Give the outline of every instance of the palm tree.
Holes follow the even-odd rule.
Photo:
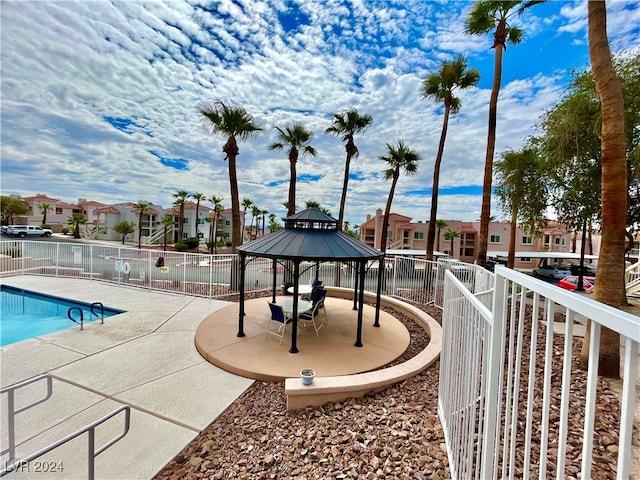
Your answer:
[[[263,129],[255,124],[252,116],[243,108],[239,106],[232,106],[219,101],[211,103],[204,103],[200,105],[199,110],[203,126],[210,130],[212,134],[226,138],[226,142],[223,147],[225,158],[229,163],[229,170],[232,216],[232,253],[237,253],[237,248],[242,242],[241,234],[239,197],[236,166],[236,159],[239,153],[237,139],[244,140],[249,139]]]
[[[460,55],[455,60],[442,62],[438,71],[430,74],[422,81],[421,98],[430,99],[436,102],[443,102],[445,107],[442,127],[438,150],[434,167],[430,218],[428,226],[426,256],[427,260],[433,260],[434,242],[435,238],[439,188],[439,174],[447,132],[450,112],[454,114],[459,112],[461,105],[460,99],[454,95],[454,90],[459,89],[463,90],[476,86],[481,75],[477,69],[467,69],[467,62],[464,56]]]
[[[74,213],[67,218],[67,223],[74,228],[74,232],[73,237],[77,239],[81,238],[80,231],[80,225],[87,225],[87,219],[85,215],[81,213]]]
[[[206,200],[206,196],[202,193],[197,193],[197,192],[190,195],[191,197],[192,198],[196,200],[196,237],[199,238],[199,211],[200,203],[202,200]]]
[[[441,229],[447,227],[448,225],[446,221],[442,219],[436,219],[437,236],[436,251],[440,252],[440,243]]]
[[[166,252],[167,246],[167,242],[168,228],[174,225],[174,220],[173,216],[169,215],[164,215],[160,220],[160,225],[164,226],[163,227],[163,250],[165,250]]]
[[[531,146],[525,146],[521,151],[507,151],[502,153],[499,160],[495,163],[496,175],[496,186],[495,191],[504,212],[511,216],[510,234],[508,251],[507,268],[514,268],[515,260],[516,234],[519,220],[525,231],[535,234],[541,231],[545,223],[545,214],[547,207],[547,189],[548,181],[542,173],[542,168],[539,154],[537,150]]]
[[[454,257],[454,240],[455,238],[459,238],[461,236],[461,232],[457,230],[448,229],[444,236],[445,240],[450,240],[451,244],[450,251],[450,256]]]
[[[254,204],[251,208],[251,212],[252,216],[250,228],[252,233],[250,233],[250,239],[253,235],[253,239],[257,238],[257,232],[256,232],[258,223],[256,220],[256,226],[254,231],[254,227],[253,226],[255,218],[260,216],[261,209]]]
[[[387,201],[383,220],[382,231],[384,237],[381,243],[381,252],[386,252],[386,243],[387,233],[392,202],[395,190],[401,171],[407,176],[411,176],[416,174],[418,170],[418,165],[421,159],[420,155],[406,146],[402,140],[398,140],[397,146],[386,144],[387,154],[379,156],[380,160],[387,162],[389,168],[384,171],[384,179],[392,179],[392,183]]]
[[[490,219],[493,167],[493,162],[495,147],[498,96],[500,89],[502,73],[502,59],[507,43],[514,45],[519,44],[522,39],[522,30],[509,24],[509,19],[515,15],[521,15],[528,9],[534,5],[542,2],[544,0],[528,0],[524,1],[516,0],[477,0],[472,6],[465,25],[465,33],[469,35],[484,35],[495,29],[493,36],[494,40],[492,46],[495,50],[493,82],[489,106],[489,116],[483,187],[483,191],[477,261],[481,266],[485,266],[488,243],[488,232]]]
[[[320,202],[313,200],[306,200],[305,203],[305,208],[315,208],[319,210],[323,213],[331,217],[331,213],[329,209],[321,205]],[[344,221],[345,227],[348,222],[345,221],[345,223]]]
[[[42,225],[46,225],[47,216],[47,212],[51,210],[52,208],[50,204],[46,203],[42,203],[38,205],[38,207],[40,211],[43,215],[42,221]]]
[[[367,114],[360,115],[355,107],[345,112],[333,115],[333,125],[325,130],[325,134],[332,134],[341,138],[345,143],[346,157],[344,178],[339,211],[338,223],[338,227],[341,231],[344,218],[344,211],[349,177],[350,163],[352,158],[359,156],[359,151],[354,141],[354,135],[365,131],[372,123],[372,117]]]
[[[296,194],[296,164],[301,150],[303,154],[306,154],[316,158],[317,154],[316,149],[309,144],[313,136],[312,132],[299,123],[294,124],[286,127],[283,131],[280,127],[275,127],[278,132],[278,141],[269,145],[269,150],[281,150],[288,146],[288,157],[290,164],[290,179],[288,201],[289,208],[287,215],[289,216],[295,214]]]
[[[601,196],[602,212],[601,216],[602,236],[594,299],[612,305],[620,306],[626,303],[624,276],[624,245],[628,196],[625,130],[625,115],[622,88],[612,63],[610,49],[607,37],[605,2],[588,2],[588,33],[591,68],[601,105]],[[601,334],[598,373],[604,376],[618,378],[620,362],[619,351],[620,341],[619,334],[603,326]],[[590,325],[588,325],[580,358],[581,367],[586,368],[589,354]]]
[[[134,211],[137,211],[138,215],[138,249],[141,249],[142,227],[143,225],[143,215],[148,214],[150,209],[150,205],[147,201],[140,200],[132,205]]]
[[[179,243],[183,241],[184,217],[185,202],[189,194],[186,190],[179,190],[177,193],[173,194],[174,199],[173,205],[179,207],[179,215],[178,238]]]
[[[247,197],[245,197],[242,202],[243,212],[242,229],[241,229],[243,241],[244,241],[244,236],[246,225],[246,215],[247,209],[251,207],[253,203],[251,199]]]
[[[213,246],[210,246],[210,253],[217,253],[217,236],[218,220],[219,216],[223,209],[222,204],[223,198],[212,195],[207,201],[214,203],[214,207],[213,222],[212,229],[210,229],[210,242]],[[245,201],[248,200],[250,199],[245,199]]]
[[[269,212],[269,211],[265,209],[260,211],[262,222],[262,236],[266,235],[265,234],[266,222],[266,217]]]

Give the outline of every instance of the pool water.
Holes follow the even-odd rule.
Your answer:
[[[99,319],[100,308],[93,308],[98,315],[92,314],[90,304],[42,294],[8,286],[0,285],[0,347],[23,340],[74,327],[81,328],[67,317],[69,309],[73,307],[82,309],[84,323],[92,322]],[[119,314],[124,311],[105,307],[104,312],[105,318]],[[76,320],[80,320],[80,313],[75,309],[71,316]]]

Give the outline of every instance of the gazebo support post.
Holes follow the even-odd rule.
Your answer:
[[[273,258],[272,268],[273,272],[272,287],[272,303],[276,303],[276,296],[277,268],[277,259]]]
[[[357,334],[355,346],[358,347],[363,347],[362,338],[363,310],[364,300],[364,286],[365,264],[361,263],[359,267],[359,272],[358,272],[360,288],[357,290],[359,307],[358,311],[357,330]]]
[[[378,276],[378,280],[376,294],[376,309],[374,322],[373,327],[380,327],[379,319],[380,315],[380,306],[381,296],[382,280],[384,272],[383,271],[383,267],[385,264],[384,256],[382,256],[379,261]]]
[[[291,346],[289,353],[293,354],[298,353],[297,342],[298,318],[298,300],[299,278],[299,274],[300,260],[296,259],[294,262],[294,270],[293,274],[294,276],[293,309],[292,335]]]
[[[359,274],[361,267],[363,270],[365,265],[364,262],[357,262],[356,265],[354,277],[354,284],[353,288],[354,292],[353,303],[353,310],[358,310],[357,303],[357,295],[359,283]]]
[[[238,330],[237,337],[244,337],[245,335],[243,328],[244,328],[244,320],[245,312],[244,305],[245,283],[246,254],[241,251],[239,255],[240,259],[240,273],[239,296],[239,317]]]

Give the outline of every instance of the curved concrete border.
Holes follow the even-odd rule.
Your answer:
[[[426,348],[404,363],[390,367],[369,372],[342,376],[316,377],[312,385],[302,385],[300,378],[289,378],[285,380],[285,391],[287,398],[287,409],[292,410],[312,406],[319,406],[329,402],[341,401],[349,398],[362,397],[367,394],[378,392],[391,385],[416,375],[427,368],[439,358],[442,342],[442,330],[440,325],[430,316],[423,311],[403,301],[387,296],[381,296],[381,305],[389,307],[410,317],[420,324],[430,336],[430,341]],[[330,296],[341,298],[353,299],[353,290],[335,287],[326,287]],[[370,302],[376,302],[375,294],[365,293],[365,301]]]

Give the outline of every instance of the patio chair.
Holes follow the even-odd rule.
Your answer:
[[[317,288],[314,294],[314,297],[312,301],[312,308],[309,310],[301,314],[298,318],[304,322],[303,324],[310,322],[313,326],[317,337],[319,338],[318,332],[324,325],[327,319],[326,311],[323,309],[322,311],[320,310],[324,302],[327,292],[326,290],[321,288]],[[322,312],[325,318],[325,322],[319,323],[316,322],[316,317]]]
[[[265,340],[268,333],[276,336],[280,338],[280,344],[281,344],[286,330],[286,326],[294,320],[287,316],[284,312],[281,306],[270,302],[269,303],[271,314],[265,333]],[[278,326],[277,330],[271,330],[271,325],[274,321]]]
[[[311,292],[307,294],[303,294],[301,297],[302,300],[311,301],[312,301],[313,295],[317,288],[321,288],[323,285],[323,281],[319,280],[314,280],[311,285],[312,286],[312,290]]]

